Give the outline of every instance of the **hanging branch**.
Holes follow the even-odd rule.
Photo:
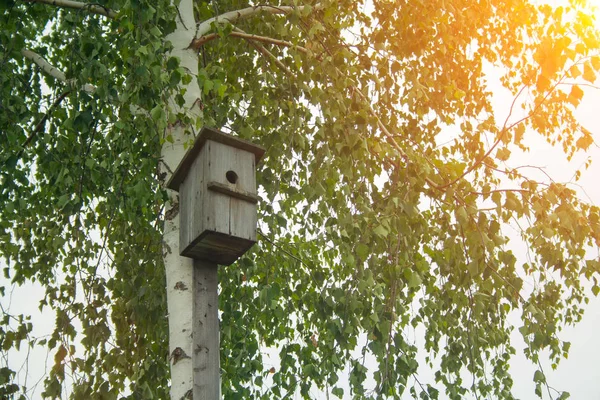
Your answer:
[[[101,15],[114,20],[117,16],[117,12],[106,7],[100,5],[88,3],[84,3],[70,0],[22,0],[30,3],[39,3],[46,4],[58,7],[66,8],[70,8],[79,10],[83,10],[93,14]]]
[[[44,72],[57,80],[70,86],[70,89],[65,94],[65,95],[71,91],[76,81],[75,79],[67,79],[65,73],[52,65],[41,56],[38,54],[30,50],[21,50],[22,55],[33,62]],[[149,116],[150,115],[148,111],[134,104],[130,105],[130,110],[133,114]],[[89,94],[93,94],[97,89],[95,85],[89,84],[84,84],[79,88]]]
[[[59,106],[69,93],[73,91],[76,79],[67,79],[65,73],[52,65],[41,56],[30,50],[21,50],[21,54],[26,58],[30,60],[38,66],[44,73],[69,86],[69,88],[58,97],[48,109],[42,118],[36,123],[31,132],[23,143],[17,155],[17,159],[20,159],[25,149],[33,140],[36,136],[43,128],[51,113]],[[136,115],[150,115],[147,111],[136,105],[131,104],[130,111]],[[91,84],[84,84],[79,88],[89,94],[93,94],[96,90],[95,86]]]
[[[21,54],[32,61],[43,71],[49,75],[62,82],[66,82],[67,80],[65,74],[49,63],[42,57],[36,53],[30,50],[21,50]]]
[[[21,148],[17,154],[17,160],[20,159],[25,149],[43,128],[46,122],[50,115],[60,104],[66,97],[71,91],[67,90],[58,97],[48,109],[47,111],[37,124],[35,126],[31,132],[21,146]]]

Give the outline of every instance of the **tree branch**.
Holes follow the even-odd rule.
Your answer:
[[[242,38],[248,40],[272,44],[285,47],[292,47],[305,54],[309,54],[309,50],[304,47],[296,45],[294,43],[287,41],[276,39],[273,38],[240,32],[234,31],[230,33],[230,36]]]
[[[68,80],[63,72],[49,63],[42,57],[36,53],[30,50],[21,50],[21,54],[26,58],[32,61],[44,72],[59,81],[71,86],[76,82],[72,79]],[[90,94],[96,91],[96,86],[89,84],[85,84],[80,88]]]
[[[197,47],[193,44],[209,33],[212,29],[212,24],[225,23],[234,23],[240,19],[244,19],[262,12],[273,14],[281,14],[286,15],[291,13],[295,10],[301,11],[306,8],[311,6],[301,6],[297,7],[293,6],[281,6],[259,5],[257,6],[249,7],[242,9],[221,14],[200,23],[197,26],[195,37],[190,47],[197,48],[203,43],[200,43]],[[311,8],[313,10],[323,8],[319,3]]]
[[[58,80],[62,82],[66,82],[67,80],[65,74],[61,71],[49,63],[42,57],[36,53],[30,50],[21,50],[21,54],[25,57],[34,62],[42,71]]]
[[[246,33],[236,28],[236,30],[232,31],[229,36],[241,38],[245,39],[249,41],[253,41],[272,44],[285,47],[292,47],[305,54],[309,54],[309,50],[304,47],[296,45],[293,43],[288,41],[262,36],[251,34]],[[210,34],[206,35],[192,41],[190,48],[196,49],[196,50],[204,44],[219,37],[219,34],[215,33]]]
[[[507,126],[509,120],[512,115],[513,110],[517,100],[523,92],[528,86],[523,86],[518,93],[513,99],[507,116],[495,142],[482,157],[478,160],[464,172],[460,176],[449,182],[439,186],[442,189],[449,187],[463,178],[468,174],[477,168],[493,151],[497,146],[503,139],[506,132],[530,116],[529,114],[526,118],[523,118],[508,127]]]
[[[103,6],[95,4],[86,3],[70,0],[22,0],[30,3],[41,3],[63,8],[70,8],[80,10],[84,10],[90,13],[95,14],[101,15],[111,19],[115,19],[117,17],[117,13],[115,11]]]
[[[44,72],[61,82],[62,82],[70,86],[74,86],[75,80],[73,79],[67,79],[65,74],[60,70],[49,63],[42,57],[36,53],[30,50],[22,50],[21,54],[32,61]],[[146,110],[134,104],[130,105],[130,110],[133,114],[149,116],[149,112]],[[91,84],[83,84],[80,89],[92,95],[96,90],[95,86]],[[66,92],[70,92],[71,88]]]
[[[21,50],[22,55],[33,62],[45,73],[59,81],[66,84],[69,88],[57,98],[40,121],[36,124],[31,133],[24,142],[18,156],[19,159],[26,147],[44,127],[46,121],[51,113],[64,99],[72,90],[75,83],[75,79],[67,79],[65,74],[60,70],[49,63],[40,55],[30,50]],[[132,104],[130,107],[130,111],[135,115],[144,115],[149,116],[149,112],[136,105]],[[91,84],[83,84],[80,89],[92,95],[96,90],[95,86]]]

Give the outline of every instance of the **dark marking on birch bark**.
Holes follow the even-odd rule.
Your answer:
[[[197,345],[195,350],[195,354],[198,354],[203,351],[208,354],[209,352],[209,348],[206,347],[201,345]]]
[[[170,209],[166,211],[165,215],[165,219],[170,221],[171,220],[172,220],[178,215],[179,211],[179,203],[177,202],[173,204],[173,205]]]
[[[172,252],[171,248],[170,247],[167,243],[163,241],[163,255],[162,253],[163,258],[166,257],[167,254],[171,254]]]
[[[188,288],[185,284],[184,282],[180,281],[176,283],[174,287],[175,290],[179,290],[184,291],[188,290]]]
[[[171,354],[169,361],[172,361],[173,366],[174,365],[178,362],[186,358],[191,359],[191,357],[186,354],[184,350],[179,347],[176,347]]]

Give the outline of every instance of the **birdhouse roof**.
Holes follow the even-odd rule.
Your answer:
[[[222,143],[229,146],[247,151],[255,155],[255,161],[257,164],[264,154],[265,150],[264,148],[250,142],[231,135],[216,129],[207,127],[203,127],[200,133],[196,138],[192,147],[187,152],[169,180],[167,184],[168,188],[178,191],[181,184],[185,178],[192,164],[208,139],[217,142]]]

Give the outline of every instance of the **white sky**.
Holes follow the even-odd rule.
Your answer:
[[[594,160],[588,170],[583,171],[579,182],[580,188],[572,187],[577,190],[580,197],[600,206],[600,132],[600,90],[587,88],[585,92],[584,98],[576,113],[577,117],[587,129],[591,131],[596,142],[586,154],[578,154],[568,163],[561,150],[553,148],[538,136],[529,134],[524,135],[530,146],[531,152],[517,155],[515,151],[510,161],[512,166],[523,164],[546,167],[546,172],[558,182],[567,182],[572,179],[575,169],[579,168],[589,156]],[[575,327],[566,329],[558,336],[563,340],[571,342],[570,357],[561,363],[557,370],[553,371],[548,363],[543,364],[549,385],[560,391],[567,391],[571,393],[571,399],[580,399],[593,400],[600,399],[600,369],[598,361],[600,357],[600,319],[600,299],[592,296],[582,321]],[[514,394],[523,399],[535,398],[534,393],[533,375],[536,369],[519,352],[512,362],[511,372],[515,381]],[[496,104],[500,107],[509,107],[512,98],[507,94],[498,94]],[[517,331],[513,336],[516,352],[525,347],[520,335]],[[549,398],[544,390],[544,398]],[[557,397],[555,392],[552,396]]]

